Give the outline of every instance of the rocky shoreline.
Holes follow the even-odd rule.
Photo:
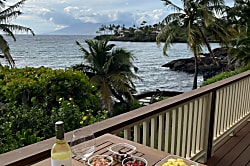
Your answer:
[[[228,58],[228,54],[226,49],[222,48],[217,48],[213,50],[218,65],[214,62],[208,53],[200,55],[198,65],[199,63],[198,69],[198,73],[202,75],[203,75],[204,80],[205,80],[218,74],[222,72],[232,71],[236,68],[234,68],[234,64],[229,63]],[[163,65],[161,66],[163,67],[167,67],[174,71],[181,71],[193,74],[194,72],[194,57],[189,58],[181,59],[174,60]]]

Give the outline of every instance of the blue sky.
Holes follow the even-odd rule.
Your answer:
[[[109,22],[116,21],[123,22],[124,24],[139,25],[142,21],[146,21],[149,24],[154,24],[160,22],[170,11],[166,7],[161,0],[27,0],[24,5],[20,8],[24,15],[19,16],[13,23],[29,27],[34,30],[36,34],[51,32],[57,30],[61,29],[73,24],[83,22],[102,23],[104,24]],[[19,1],[17,0],[7,0],[8,4]],[[180,0],[173,1],[177,4],[181,1]]]

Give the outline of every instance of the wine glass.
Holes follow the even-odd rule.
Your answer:
[[[85,164],[87,158],[92,155],[95,151],[95,137],[93,131],[86,129],[79,129],[75,131],[74,130],[72,137],[71,143],[70,144],[72,152],[74,155],[82,159]]]

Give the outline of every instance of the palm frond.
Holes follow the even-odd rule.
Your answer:
[[[0,35],[0,49],[2,52],[4,57],[12,68],[13,67],[15,66],[15,63],[11,55],[10,54],[10,50],[9,46],[7,42],[3,37],[4,36]]]
[[[20,25],[10,24],[10,21],[18,16],[22,14],[22,12],[16,9],[22,5],[27,0],[22,0],[9,7],[0,11],[0,30],[6,34],[12,37],[15,42],[16,40],[13,31],[30,32],[32,35],[36,35],[35,34],[32,29]],[[15,64],[13,59],[10,53],[10,49],[6,40],[1,36],[0,40],[1,44],[1,48],[0,48],[6,59],[12,68]],[[1,1],[0,2],[0,6],[3,8],[5,8],[5,4],[3,1],[4,1],[6,0]]]
[[[7,23],[16,18],[23,13],[20,11],[12,11],[12,12],[5,14],[0,14],[0,22],[4,22]]]
[[[247,46],[245,47],[249,46],[250,48],[250,37],[246,37],[241,39],[240,39],[237,44],[236,46],[238,47],[241,46]],[[250,50],[249,51],[250,53]]]
[[[8,15],[14,11],[16,11],[14,10],[20,7],[20,6],[24,4],[26,0],[22,0],[18,2],[13,5],[12,5],[0,12],[1,17],[3,15]]]
[[[232,47],[229,48],[229,57],[231,61],[235,61],[236,62],[241,66],[242,66],[246,65],[250,63],[250,36],[244,36],[240,37],[232,43]]]
[[[199,1],[198,2],[198,3],[207,7],[210,11],[214,11],[218,14],[224,13],[223,12],[226,7],[225,2],[224,0],[201,0]]]
[[[89,56],[87,55],[91,54],[83,47],[82,46],[79,41],[76,41],[76,43],[80,48],[80,52],[81,50],[84,54],[85,55]]]
[[[181,32],[182,28],[181,25],[177,24],[179,23],[179,20],[175,20],[170,23],[164,26],[163,30],[162,28],[161,30],[156,37],[156,42],[158,46],[160,45],[161,41],[163,41],[164,39],[165,43],[163,49],[163,54],[166,55],[168,54],[166,52],[171,45],[172,43],[173,45],[174,40],[176,37],[177,33]]]
[[[31,28],[30,30],[30,28],[18,25],[10,24],[0,24],[0,30],[1,30],[5,33],[10,36],[14,39],[15,42],[16,40],[16,39],[13,33],[13,31],[26,32],[28,33],[29,32],[34,36],[35,34]]]
[[[168,7],[172,10],[177,11],[181,11],[182,9],[182,8],[176,5],[169,0],[162,0],[160,1],[164,1],[164,5]]]
[[[164,24],[166,25],[172,22],[177,20],[180,21],[181,21],[181,18],[184,18],[186,15],[182,13],[172,13],[170,14],[164,18],[163,23]]]
[[[5,7],[5,3],[2,1],[7,1],[5,0],[0,0],[0,7],[4,8]]]

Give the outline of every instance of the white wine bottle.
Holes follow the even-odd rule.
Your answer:
[[[56,141],[51,150],[51,165],[54,166],[72,166],[72,156],[71,149],[69,145],[64,139],[64,125],[63,121],[59,121],[55,123],[56,139]]]

